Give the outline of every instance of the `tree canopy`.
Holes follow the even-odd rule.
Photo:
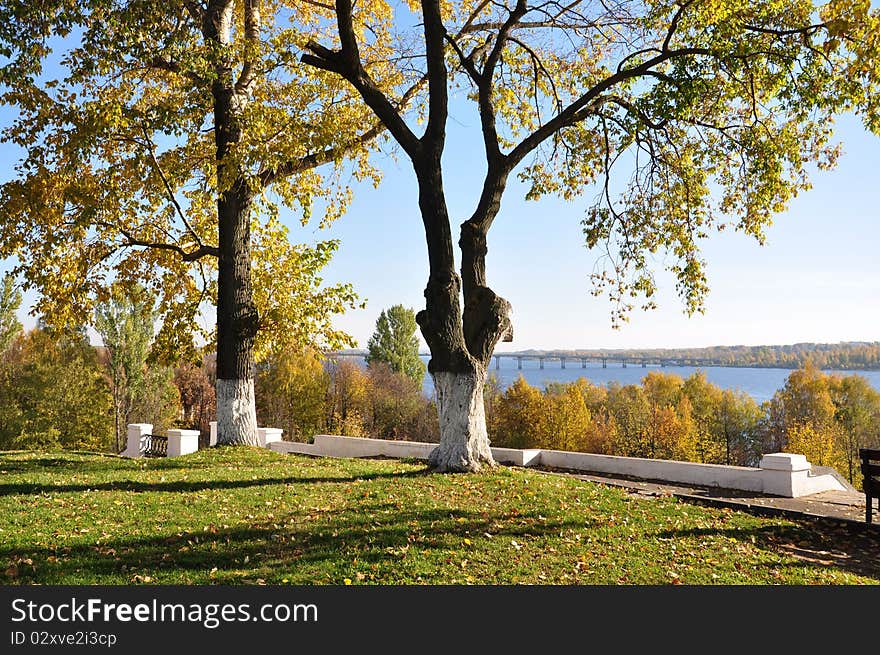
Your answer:
[[[303,40],[323,33],[324,10],[319,3],[264,1],[160,2],[137,0],[53,0],[41,3],[9,1],[0,8],[0,103],[16,108],[18,117],[3,129],[2,138],[23,151],[13,178],[0,187],[1,256],[16,256],[25,284],[42,292],[35,308],[53,326],[85,324],[96,302],[108,301],[111,284],[146,283],[159,298],[160,328],[157,344],[168,353],[186,351],[192,334],[200,329],[195,317],[212,304],[217,293],[218,197],[242,180],[254,197],[250,231],[253,242],[255,298],[262,316],[256,347],[258,356],[293,340],[332,347],[350,344],[350,337],[332,327],[329,317],[358,302],[348,283],[322,288],[318,273],[339,246],[333,239],[310,245],[292,245],[278,212],[290,208],[305,224],[318,207],[320,225],[327,225],[343,212],[349,199],[349,176],[379,178],[367,160],[367,145],[380,131],[341,81],[300,64],[293,53]],[[222,157],[217,153],[215,90],[230,79],[232,110],[238,131],[224,143]],[[375,3],[372,19],[382,22],[383,3]]]

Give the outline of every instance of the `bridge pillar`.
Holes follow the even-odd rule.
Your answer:
[[[585,358],[581,358],[582,368],[583,369],[587,368],[586,367],[587,361]]]
[[[564,357],[560,357],[561,365],[561,369],[565,369],[566,368],[565,365],[566,361]]]
[[[542,371],[544,368],[544,358],[542,357],[540,358],[539,359],[539,366]]]
[[[622,368],[627,368],[627,364],[626,361],[623,361],[622,364]]]
[[[495,366],[496,370],[499,370],[500,368],[500,357],[496,356],[495,357]]]
[[[643,361],[642,364],[642,368],[646,368],[646,362]]]
[[[603,369],[607,368],[607,360],[606,358],[602,358],[602,367]]]
[[[521,370],[522,368],[522,357],[517,357],[517,366],[518,370]]]

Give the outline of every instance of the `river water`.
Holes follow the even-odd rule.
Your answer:
[[[495,375],[503,389],[510,386],[521,373],[528,383],[542,389],[550,382],[572,382],[583,376],[595,384],[603,385],[612,381],[624,384],[637,384],[650,371],[672,374],[685,378],[698,371],[703,371],[708,381],[724,389],[740,390],[750,395],[759,403],[770,399],[777,390],[781,389],[792,371],[788,369],[770,368],[754,368],[667,366],[661,367],[656,365],[644,367],[629,365],[624,369],[620,363],[608,363],[608,368],[602,368],[601,364],[588,362],[585,369],[578,360],[566,362],[566,369],[561,369],[559,361],[545,361],[545,368],[541,370],[537,361],[522,361],[522,370],[518,370],[516,360],[501,358],[501,369],[495,370],[494,359],[489,373]],[[880,371],[825,371],[831,373],[842,375],[858,374],[866,378],[875,389],[880,390]],[[425,389],[428,394],[432,390],[430,377],[426,376]]]
[[[781,388],[792,371],[788,369],[772,368],[755,368],[666,366],[650,365],[646,367],[629,365],[624,369],[620,363],[608,363],[608,368],[602,368],[601,363],[588,362],[584,369],[578,359],[568,359],[564,370],[558,361],[545,360],[545,369],[539,369],[539,362],[535,360],[522,360],[522,370],[517,369],[516,359],[500,358],[500,369],[496,369],[494,358],[489,369],[490,375],[494,375],[503,389],[508,388],[521,374],[530,385],[543,389],[550,382],[572,382],[583,376],[594,384],[603,385],[612,381],[622,384],[637,384],[650,371],[674,374],[685,378],[702,369],[710,382],[724,389],[739,390],[750,395],[759,403],[768,400]],[[826,373],[844,375],[857,374],[865,377],[874,388],[880,391],[880,371],[842,371],[830,370]],[[423,386],[425,393],[430,396],[434,391],[430,376],[426,374]],[[364,365],[363,359],[359,359],[359,364]]]

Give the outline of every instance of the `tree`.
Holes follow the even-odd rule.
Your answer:
[[[367,363],[386,362],[393,371],[404,374],[415,382],[421,385],[425,372],[425,365],[419,357],[419,342],[416,333],[418,328],[414,311],[401,305],[395,305],[381,312],[377,320],[375,330],[368,343]]]
[[[685,379],[682,388],[682,393],[689,400],[695,431],[698,462],[722,464],[730,464],[730,443],[725,444],[726,434],[720,427],[721,420],[720,415],[722,404],[723,391],[717,386],[708,382],[704,373],[700,370]]]
[[[282,206],[298,210],[304,222],[311,217],[313,201],[320,197],[325,208],[322,226],[342,213],[349,197],[342,175],[379,177],[367,162],[367,145],[382,131],[352,99],[352,92],[332,76],[302,66],[289,52],[299,41],[322,34],[326,11],[322,3],[219,0],[158,2],[135,0],[52,0],[35,4],[18,0],[0,5],[0,102],[16,107],[18,115],[2,137],[25,150],[14,179],[0,188],[0,256],[16,255],[25,282],[42,293],[36,308],[54,326],[83,324],[97,302],[108,301],[110,282],[131,286],[142,281],[160,295],[161,326],[156,348],[194,358],[193,333],[200,332],[196,319],[206,303],[216,300],[216,331],[202,335],[217,348],[217,414],[220,443],[257,444],[253,383],[255,354],[293,343],[337,347],[352,343],[348,336],[332,328],[328,317],[356,303],[350,284],[321,288],[317,274],[337,248],[335,241],[293,247],[277,214]],[[383,22],[384,2],[361,6],[377,26]],[[380,28],[367,51],[381,50],[384,39]],[[381,82],[383,57],[370,71]],[[325,175],[316,168],[331,164]]]
[[[432,420],[427,415],[432,409],[435,414],[436,410],[424,394],[422,385],[423,377],[416,381],[406,374],[393,370],[389,363],[377,361],[368,365],[367,374],[369,381],[368,393],[371,407],[369,435],[380,438],[425,441],[436,441],[436,420]]]
[[[113,447],[112,396],[95,350],[89,343],[84,332],[73,331],[61,333],[38,328],[17,336],[4,363],[4,375],[0,377],[0,399],[4,400],[0,412],[0,448],[46,449],[69,448],[106,451]]]
[[[213,385],[206,371],[204,366],[196,366],[191,363],[184,363],[175,370],[174,383],[178,390],[182,407],[182,413],[181,422],[184,427],[199,430],[204,434],[209,431],[211,422],[216,414],[216,399]]]
[[[352,361],[342,361],[335,366],[331,374],[332,381],[329,392],[327,425],[332,434],[340,434],[348,436],[368,436],[368,431],[365,426],[366,419],[369,413],[369,400],[368,396],[369,380],[360,367]]]
[[[326,420],[326,405],[330,384],[330,377],[324,369],[321,357],[315,351],[298,351],[291,349],[285,352],[272,356],[260,368],[256,386],[258,413],[264,424],[281,427],[292,441],[307,441],[324,429]]]
[[[0,285],[0,353],[4,352],[10,345],[22,328],[16,314],[22,302],[21,293],[14,287],[14,277],[9,274],[5,274]]]
[[[880,448],[880,393],[871,386],[867,379],[859,375],[851,375],[843,377],[832,377],[830,381],[832,398],[836,409],[835,414],[836,421],[839,426],[845,458],[845,463],[843,471],[851,482],[856,482],[859,477],[859,448]]]
[[[362,7],[351,0],[335,0],[336,33],[332,38],[308,40],[302,62],[347,80],[386,128],[413,166],[430,262],[424,308],[416,317],[432,355],[429,367],[438,396],[442,441],[429,460],[438,471],[473,471],[493,462],[485,426],[482,390],[490,357],[499,340],[512,340],[510,304],[488,286],[485,263],[488,231],[498,215],[509,176],[516,171],[529,183],[529,199],[555,193],[570,199],[598,181],[600,192],[584,223],[589,248],[605,245],[611,265],[595,272],[596,292],[607,290],[618,305],[613,317],[625,318],[631,296],[645,295],[650,306],[655,288],[648,256],[664,248],[672,253],[670,266],[690,312],[699,309],[707,288],[698,242],[725,219],[760,240],[771,216],[807,185],[806,168],[810,162],[832,166],[837,150],[829,144],[832,114],[852,107],[876,112],[878,17],[864,0],[833,0],[818,11],[806,0],[746,4],[737,0],[688,0],[635,3],[548,2],[467,0],[458,3],[412,0],[397,8],[401,86],[413,78],[427,77],[428,97],[414,109],[424,126],[420,133],[368,69],[371,20]],[[466,87],[479,116],[485,166],[482,192],[460,230],[460,275],[456,270],[452,232],[443,185],[442,157],[445,149],[451,82]],[[617,168],[636,166],[620,196]]]
[[[95,313],[95,328],[101,337],[108,356],[108,363],[113,398],[116,448],[118,453],[126,447],[126,425],[132,422],[132,414],[136,398],[143,397],[146,386],[146,369],[155,327],[154,299],[142,287],[127,290],[118,286],[113,288],[110,301],[97,305]]]
[[[761,446],[759,438],[759,428],[763,415],[761,409],[752,397],[743,392],[723,390],[717,409],[716,430],[720,430],[720,435],[724,448],[724,464],[731,465],[752,466],[757,464],[761,454]]]
[[[616,425],[617,447],[617,454],[624,456],[649,457],[652,450],[652,438],[650,431],[653,411],[646,394],[641,386],[633,385],[620,385],[612,382],[608,387],[608,410]]]
[[[492,431],[498,445],[515,448],[534,448],[541,444],[542,436],[541,431],[544,412],[544,400],[540,391],[526,382],[521,374],[498,400],[494,409]]]

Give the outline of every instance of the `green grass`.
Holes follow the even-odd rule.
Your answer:
[[[670,498],[647,498],[585,481],[508,467],[477,475],[432,475],[419,462],[313,459],[248,448],[220,448],[168,460],[131,460],[81,453],[7,453],[0,456],[0,583],[13,584],[251,583],[256,584],[463,584],[555,583],[636,584],[879,583],[880,551],[876,538],[840,528],[757,517],[744,513],[685,504]]]

